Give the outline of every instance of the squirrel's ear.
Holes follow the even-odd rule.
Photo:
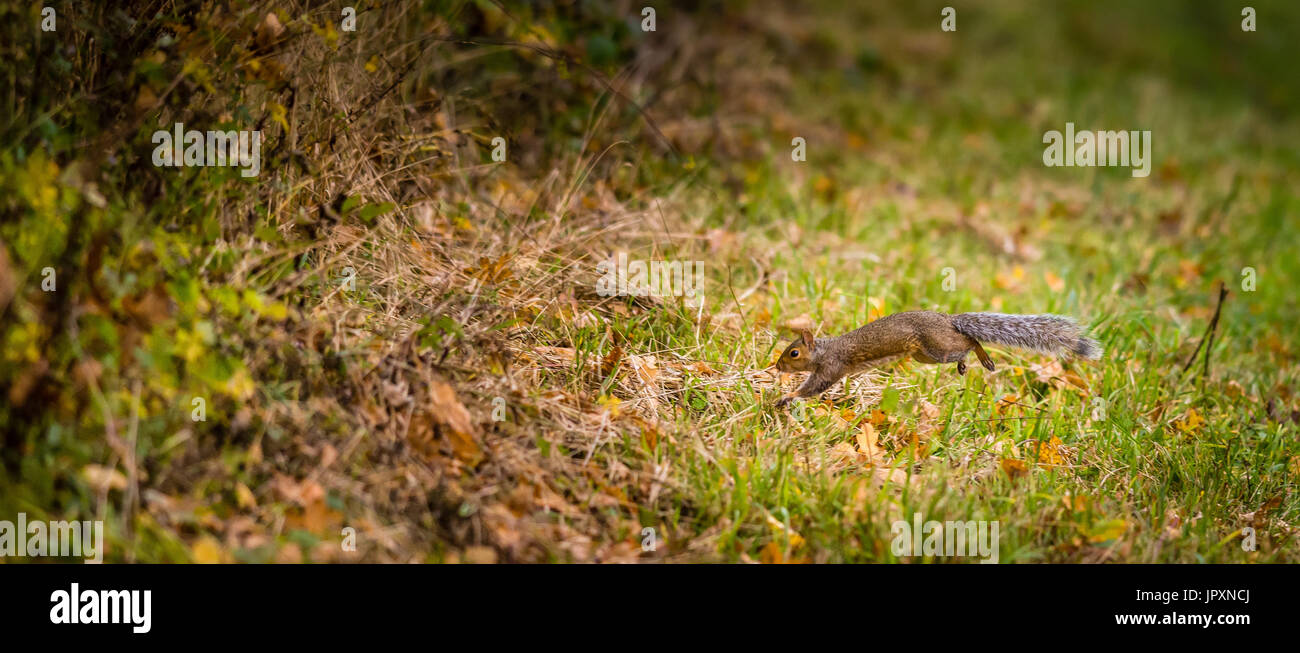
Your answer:
[[[804,345],[808,350],[812,350],[815,345],[815,341],[813,335],[809,329],[800,329],[799,332],[800,337]]]

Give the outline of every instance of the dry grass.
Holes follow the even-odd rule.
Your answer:
[[[1195,385],[1175,374],[1208,312],[1200,287],[1249,260],[1262,269],[1287,270],[1267,226],[1286,218],[1268,188],[1295,175],[1285,158],[1244,156],[1227,167],[1203,161],[1241,143],[1161,141],[1202,161],[1163,160],[1142,192],[1105,175],[1071,177],[1039,167],[1021,132],[1059,124],[1060,111],[1029,76],[1043,67],[1025,60],[1026,80],[1000,81],[1008,50],[977,61],[932,28],[875,8],[803,12],[759,2],[715,16],[679,10],[617,69],[588,62],[594,28],[581,16],[535,16],[528,10],[474,2],[450,17],[396,1],[363,12],[363,30],[331,40],[326,29],[337,7],[263,3],[237,14],[218,13],[166,55],[176,78],[139,117],[147,125],[219,123],[241,105],[267,135],[265,171],[255,185],[146,170],[139,187],[104,188],[123,219],[92,237],[86,277],[117,294],[103,301],[70,300],[74,343],[106,314],[128,353],[120,361],[88,344],[74,355],[76,375],[24,360],[24,396],[47,397],[46,382],[95,401],[68,411],[96,466],[95,511],[122,525],[114,535],[126,560],[431,561],[891,561],[888,523],[919,511],[934,519],[1002,519],[1004,560],[1286,560],[1293,516],[1294,344],[1278,332],[1247,349],[1240,330],[1217,342],[1216,374]],[[1108,359],[1088,366],[995,351],[996,374],[904,365],[855,379],[787,413],[770,403],[794,382],[769,368],[792,323],[835,334],[886,313],[914,308],[1076,313],[1108,347]],[[641,258],[708,262],[702,299],[597,296],[595,265],[622,251]],[[216,334],[182,368],[227,355],[241,364],[213,393],[186,378],[170,389],[145,366],[162,341],[198,338],[197,320]],[[1224,329],[1267,329],[1295,310],[1267,286],[1247,311],[1230,304]],[[209,89],[181,64],[219,51],[225,38],[245,46],[234,69],[211,67]],[[1181,92],[1155,84],[1155,121],[1190,134]],[[186,306],[166,283],[194,268],[199,288]],[[1235,551],[1244,525],[1267,531],[1257,556]],[[212,420],[190,423],[187,400],[208,391]],[[960,291],[942,294],[937,280],[948,266],[960,270]],[[795,135],[810,143],[810,161],[792,164],[788,150]],[[356,528],[358,551],[339,549],[341,528]],[[498,134],[508,139],[506,163],[488,157]],[[546,30],[558,23],[584,36],[566,40]],[[1013,9],[1000,8],[989,19],[1021,20]],[[647,525],[662,545],[641,550]],[[60,475],[74,465],[56,448]],[[266,27],[275,8],[284,32]]]

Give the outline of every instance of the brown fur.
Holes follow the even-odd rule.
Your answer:
[[[796,392],[779,400],[778,405],[784,405],[794,398],[815,396],[826,390],[838,380],[909,356],[918,362],[930,364],[956,363],[958,372],[964,374],[966,370],[965,358],[973,350],[982,365],[990,371],[994,370],[993,362],[978,340],[1048,351],[1070,351],[1083,355],[1101,353],[1096,343],[1078,335],[1078,327],[1068,319],[1055,316],[1025,316],[978,313],[954,316],[928,311],[909,311],[886,316],[839,337],[814,339],[810,331],[802,330],[799,338],[784,351],[777,363],[777,369],[784,372],[807,371],[813,372]]]

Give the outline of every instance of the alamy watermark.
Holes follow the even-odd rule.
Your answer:
[[[88,563],[101,563],[103,559],[103,521],[28,521],[25,513],[19,513],[16,522],[0,519],[0,557],[23,557],[27,556],[46,557],[84,557]]]
[[[1058,130],[1048,130],[1043,137],[1043,143],[1047,144],[1043,154],[1043,164],[1049,167],[1064,166],[1122,166],[1134,168],[1131,173],[1133,177],[1146,177],[1150,174],[1152,149],[1150,131],[1097,131],[1083,130],[1076,132],[1072,122],[1067,124],[1064,135]]]
[[[260,130],[222,131],[184,130],[183,123],[175,123],[174,131],[160,130],[154,132],[151,142],[155,144],[152,160],[155,166],[220,166],[243,167],[240,174],[244,177],[254,177],[260,173],[260,149],[262,134]]]
[[[598,262],[597,271],[602,275],[595,285],[598,296],[606,297],[630,295],[660,297],[675,296],[695,299],[702,282],[704,265],[702,261],[629,260],[627,253],[620,253],[616,258]]]
[[[57,590],[51,593],[50,621],[54,624],[129,624],[134,633],[141,634],[151,631],[151,590],[84,590],[74,581],[67,590]]]
[[[891,525],[891,532],[894,536],[891,545],[892,554],[899,557],[924,556],[969,556],[982,558],[979,562],[996,564],[999,559],[999,521],[922,521],[921,513],[914,513],[912,523],[902,520],[894,521]]]

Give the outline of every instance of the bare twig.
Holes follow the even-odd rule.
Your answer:
[[[1219,282],[1219,293],[1215,311],[1205,333],[1202,337],[1181,371],[1180,376],[1186,373],[1194,363],[1204,344],[1205,346],[1205,353],[1203,371],[1203,376],[1208,377],[1210,353],[1221,313],[1222,304],[1228,293],[1224,281]]]

